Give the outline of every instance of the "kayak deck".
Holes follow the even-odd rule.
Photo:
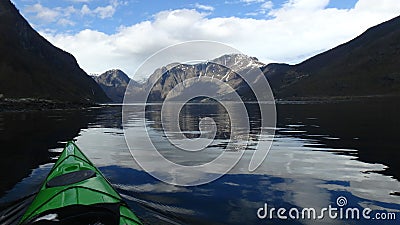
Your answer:
[[[40,190],[31,204],[21,219],[20,224],[96,224],[142,224],[135,214],[129,209],[124,201],[102,174],[79,149],[73,142],[68,142],[65,148],[42,185]]]

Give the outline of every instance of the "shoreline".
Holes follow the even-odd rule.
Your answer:
[[[381,101],[396,100],[400,100],[400,95],[361,95],[359,96],[329,96],[307,97],[299,97],[277,98],[274,99],[275,104],[319,104],[331,103],[354,102],[362,102]],[[187,102],[185,103],[192,104],[213,104],[218,102],[211,99],[206,98],[199,101],[195,101]],[[98,104],[101,106],[123,106],[125,103],[112,103]],[[258,101],[254,101],[244,100],[240,102],[242,102],[245,104],[250,104],[261,103]],[[156,105],[163,104],[163,101],[152,101],[145,104],[156,104]],[[145,103],[142,102],[131,102],[124,105],[135,105],[139,104],[140,105]],[[170,103],[184,103],[181,101],[172,101],[171,99]],[[224,100],[227,102],[238,102],[236,101]]]
[[[13,112],[36,111],[61,110],[80,110],[95,107],[102,107],[123,106],[123,103],[93,103],[71,102],[63,102],[44,99],[22,98],[20,99],[0,99],[0,112]],[[369,95],[365,96],[351,96],[305,97],[294,97],[278,99],[275,99],[275,104],[330,104],[350,102],[370,102],[400,100],[400,95]],[[204,103],[206,104],[215,103],[214,101],[205,101],[203,102],[195,102],[199,104]],[[246,104],[259,103],[255,101],[243,101]],[[146,104],[161,104],[164,102],[152,102]]]
[[[77,109],[82,109],[99,106],[99,103],[93,103],[71,102],[63,102],[51,100],[44,99],[22,98],[20,99],[0,99],[0,112],[13,112],[36,111],[60,110],[70,109],[72,110]]]
[[[296,103],[301,104],[301,103],[308,104],[306,103],[313,104],[336,103],[349,102],[362,102],[381,101],[396,100],[400,100],[400,95],[361,95],[359,96],[330,96],[308,97],[292,97],[279,99],[275,99],[276,104],[294,104]]]

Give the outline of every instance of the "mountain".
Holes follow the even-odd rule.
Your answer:
[[[273,88],[275,96],[279,98],[298,97],[319,97],[342,96],[362,96],[385,95],[400,95],[400,17],[395,18],[369,29],[361,35],[350,41],[330,50],[315,56],[299,64],[291,66],[286,64],[270,64],[264,67],[263,69]]]
[[[118,103],[122,103],[125,93],[127,85],[128,87],[129,82],[133,82],[132,83],[131,85],[135,86],[139,86],[139,84],[135,81],[131,80],[124,72],[118,69],[114,69],[105,72],[102,74],[98,76],[92,76],[92,77],[100,86],[110,99],[114,102]]]
[[[194,83],[187,82],[185,90],[176,90],[172,91],[177,85],[185,80],[193,78],[206,78],[210,80],[219,80],[221,84],[206,82],[204,84],[198,83],[196,85],[203,85],[197,87],[202,93],[219,93],[220,96],[225,96],[226,100],[231,98],[232,90],[238,92],[241,97],[246,100],[251,100],[255,98],[249,91],[249,86],[248,85],[239,74],[245,76],[251,83],[255,82],[257,76],[262,73],[256,74],[260,67],[266,66],[256,58],[247,56],[242,54],[228,54],[203,63],[193,64],[185,64],[173,63],[163,67],[156,69],[154,73],[149,77],[147,81],[141,88],[142,92],[149,93],[148,101],[154,102],[158,101],[162,101],[166,98],[168,94],[177,100],[181,97],[189,96],[198,90],[188,88]],[[232,88],[231,90],[227,90],[222,83],[229,84]],[[137,93],[138,97],[141,94]]]
[[[9,0],[0,0],[0,30],[1,34],[0,43],[0,77],[0,95],[6,98],[28,98],[52,100],[66,102],[77,102],[81,103],[94,102],[105,102],[110,100],[102,90],[79,66],[75,58],[70,54],[54,46],[45,39],[33,29]]]

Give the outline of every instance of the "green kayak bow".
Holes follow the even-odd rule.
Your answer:
[[[142,224],[135,214],[131,211],[118,193],[114,189],[102,174],[89,160],[72,141],[67,143],[59,158],[51,170],[33,201],[22,217],[20,224],[121,224],[133,225]]]

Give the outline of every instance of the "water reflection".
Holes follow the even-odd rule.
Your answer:
[[[230,138],[231,126],[231,119],[227,111],[235,111],[235,109],[240,107],[235,103],[227,104],[224,106],[218,103],[189,103],[184,105],[179,114],[179,125],[183,134],[189,138],[197,138],[200,136],[199,132],[199,123],[202,118],[208,117],[216,121],[217,131],[215,138],[225,140]],[[251,139],[257,140],[261,124],[259,105],[250,103],[245,105],[249,113],[247,116],[250,118],[240,118],[247,121],[249,120],[250,125]],[[150,121],[149,126],[157,130],[163,131],[163,127],[161,121],[161,114],[162,104],[151,104],[146,107],[146,118]],[[167,117],[171,118],[175,115],[168,114],[168,108],[166,111]],[[230,107],[227,109],[224,107]]]
[[[183,161],[192,160],[201,163],[211,159],[226,149],[227,137],[221,134],[230,132],[226,114],[221,115],[224,109],[217,105],[205,107],[193,104],[187,106],[181,113],[181,128],[194,138],[198,137],[198,122],[200,117],[209,116],[215,120],[218,128],[217,139],[207,150],[203,157],[185,158],[171,147],[170,143],[165,141],[166,136],[161,127],[159,116],[160,106],[155,104],[149,106],[145,118],[141,118],[141,106],[133,106],[123,122],[120,107],[103,108],[67,115],[61,114],[51,114],[42,118],[39,113],[27,120],[20,116],[13,118],[3,114],[2,143],[16,143],[18,135],[4,136],[13,126],[25,127],[39,133],[46,128],[50,128],[47,139],[56,132],[55,127],[62,126],[63,130],[69,130],[85,153],[102,171],[110,181],[127,200],[129,204],[146,223],[153,224],[291,224],[295,223],[306,224],[314,221],[303,221],[259,220],[256,216],[256,210],[266,202],[272,207],[312,207],[319,209],[335,203],[337,196],[346,196],[350,206],[359,208],[368,207],[374,210],[400,212],[400,197],[397,193],[400,189],[396,130],[399,128],[398,109],[396,105],[379,102],[371,104],[358,103],[318,104],[296,105],[290,104],[278,105],[278,127],[272,148],[265,162],[254,172],[248,172],[248,165],[253,151],[250,144],[243,157],[230,173],[215,181],[204,185],[193,187],[179,187],[163,183],[155,179],[140,168],[133,159],[126,144],[122,127],[139,130],[143,128],[140,121],[144,119],[149,128],[150,135],[156,140],[165,154],[174,159]],[[26,177],[11,189],[11,185],[2,187],[9,193],[0,198],[0,202],[15,200],[23,193],[29,192],[35,184],[39,185],[51,166],[48,155],[52,155],[45,150],[46,162],[33,165],[26,163],[22,177]],[[260,118],[251,104],[246,107],[255,112],[249,114],[251,124],[250,131],[251,142],[262,141],[269,137],[259,136]],[[364,224],[370,221],[334,221],[326,219],[317,223],[334,224]],[[137,132],[135,147],[145,152],[147,147],[142,142],[143,137]],[[36,126],[36,121],[51,120],[42,128]],[[86,121],[79,126],[70,121]],[[25,139],[28,144],[34,144],[35,139]],[[58,137],[56,143],[66,139]],[[34,167],[41,164],[29,174],[30,169]],[[7,121],[15,121],[6,127]],[[48,149],[58,147],[49,145]],[[14,134],[19,130],[14,127]]]
[[[1,145],[0,160],[0,196],[23,178],[29,175],[30,170],[50,161],[53,156],[49,149],[59,148],[63,147],[65,141],[71,140],[78,134],[80,130],[87,127],[88,123],[92,123],[95,121],[93,116],[88,116],[87,112],[77,111],[43,111],[39,112],[4,112],[0,113],[0,141]]]
[[[194,224],[200,224],[214,222],[237,224],[243,223],[264,224],[255,217],[255,210],[265,202],[277,207],[313,207],[319,209],[335,203],[336,198],[341,195],[345,195],[354,207],[369,207],[374,210],[399,211],[400,198],[394,194],[399,188],[398,175],[394,173],[395,177],[387,176],[390,166],[398,163],[398,158],[387,159],[386,154],[392,153],[393,143],[396,139],[392,132],[399,122],[394,116],[397,112],[397,107],[384,107],[386,104],[366,105],[362,103],[342,103],[330,105],[319,104],[313,105],[278,105],[278,123],[277,134],[271,151],[262,166],[252,173],[247,170],[251,151],[247,151],[241,161],[229,174],[214,182],[203,186],[191,188],[179,188],[154,181],[150,179],[145,183],[127,181],[122,178],[117,182],[122,192],[143,196],[153,208],[155,202],[162,206],[178,207],[196,209],[195,214],[173,215]],[[380,145],[380,152],[374,156],[376,161],[372,164],[364,156],[369,154],[361,153],[376,136],[376,129],[381,129],[379,136],[386,136],[387,143],[376,140]],[[148,124],[155,129],[150,132],[162,136],[161,131],[157,125],[158,106],[152,106],[152,114],[148,118]],[[187,118],[196,118],[197,114],[192,115],[191,112],[202,111],[203,107],[191,105],[196,110],[185,110]],[[265,137],[257,135],[259,127],[252,126],[253,139],[262,141]],[[260,117],[253,113],[250,120],[252,124],[259,124]],[[182,129],[197,130],[196,125],[187,126]],[[209,149],[224,148],[224,145],[212,145]],[[208,204],[214,206],[215,215],[207,208]],[[224,124],[226,119],[219,120],[215,117],[217,123]],[[326,218],[325,223],[337,223]],[[196,123],[195,119],[184,124]],[[196,207],[189,204],[196,201]],[[281,223],[285,221],[273,221]],[[390,132],[386,135],[381,133]]]
[[[381,99],[379,101],[363,102],[348,102],[332,104],[320,104],[292,105],[286,104],[278,106],[279,126],[284,128],[288,125],[302,125],[302,127],[288,127],[287,130],[298,131],[307,131],[302,133],[292,133],[288,136],[312,140],[320,144],[321,150],[332,150],[339,153],[341,149],[350,149],[358,151],[345,151],[341,154],[352,155],[356,155],[360,161],[371,163],[378,163],[385,164],[386,168],[382,173],[392,176],[400,181],[400,164],[398,160],[400,157],[400,151],[398,151],[398,127],[400,127],[400,120],[398,116],[400,111],[400,102],[392,99],[387,100]]]
[[[230,124],[230,119],[226,109],[221,105],[216,103],[214,104],[202,104],[202,106],[198,108],[198,104],[187,104],[183,107],[179,113],[178,118],[178,124],[181,131],[186,138],[191,138],[191,139],[200,137],[200,129],[199,125],[201,120],[208,117],[215,121],[219,121],[216,124],[216,128],[215,139],[229,139],[231,130]],[[154,129],[163,132],[168,124],[163,124],[161,121],[161,111],[163,106],[160,104],[154,104],[146,107],[146,119],[153,122],[148,125]],[[176,116],[174,113],[176,109],[173,105],[172,107],[164,107],[164,116],[166,119],[165,123],[173,123]],[[175,135],[171,132],[165,135]]]

